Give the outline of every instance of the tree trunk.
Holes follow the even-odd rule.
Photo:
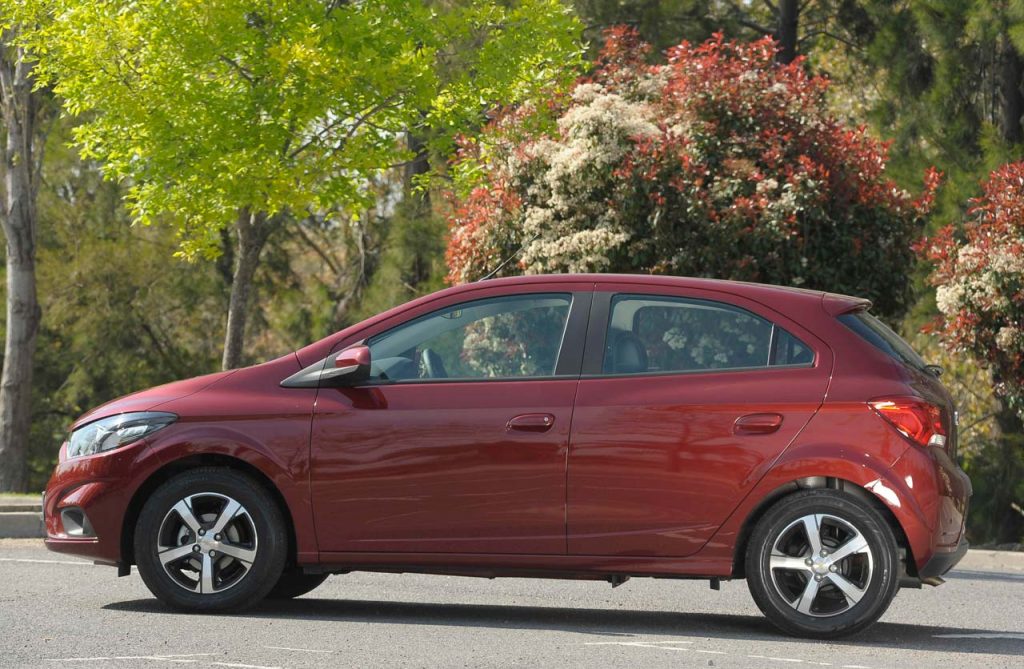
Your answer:
[[[1002,400],[998,400],[999,410],[996,415],[995,437],[999,462],[997,480],[992,490],[993,506],[997,518],[995,542],[1000,543],[1016,543],[1024,540],[1024,517],[1012,505],[1024,506],[1024,499],[1017,498],[1016,491],[1024,474],[1024,423],[1019,415]]]
[[[418,178],[430,172],[429,156],[425,140],[414,131],[409,131],[407,138],[407,147],[416,156],[405,167],[403,188],[404,193],[406,225],[413,228],[414,233],[424,230],[424,220],[432,216],[432,206],[429,190],[416,190]],[[402,279],[413,288],[428,280],[431,274],[433,255],[430,239],[422,239],[423,234],[414,234],[412,240],[412,259]]]
[[[244,339],[253,281],[259,262],[260,255],[269,235],[272,223],[263,212],[252,213],[247,209],[241,209],[236,221],[237,245],[235,256],[234,272],[232,277],[222,364],[224,370],[240,367],[243,361]]]
[[[1022,79],[1024,79],[1024,60],[1009,39],[1004,38],[1000,56],[999,83],[999,94],[1000,102],[998,123],[1002,139],[1010,144],[1017,144],[1024,140],[1024,129],[1021,122],[1024,115],[1024,92],[1022,92]]]
[[[21,51],[8,48],[12,34],[6,30],[0,40],[4,46],[0,58],[0,89],[6,137],[3,153],[4,206],[2,225],[6,238],[6,328],[3,367],[0,377],[0,491],[25,491],[27,484],[27,455],[31,421],[31,389],[34,353],[41,314],[37,298],[35,270],[36,218],[35,201],[38,157],[34,156],[33,143],[36,139],[36,106],[38,93],[32,91],[31,68],[22,58]]]
[[[798,55],[798,39],[800,4],[799,0],[778,0],[778,21],[775,38],[779,46],[779,51],[777,55],[777,61],[782,64],[788,64],[794,61]]]

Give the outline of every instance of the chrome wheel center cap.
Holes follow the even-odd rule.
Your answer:
[[[824,575],[829,573],[829,566],[825,560],[817,558],[815,558],[813,562],[812,569],[815,574],[820,575]]]

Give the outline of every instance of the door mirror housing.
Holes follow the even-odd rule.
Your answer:
[[[327,359],[305,368],[280,382],[280,386],[291,388],[346,387],[357,385],[368,380],[371,374],[371,353],[368,346],[361,344],[357,344],[331,355]]]
[[[371,350],[365,345],[359,344],[341,351],[334,360],[333,369],[325,369],[324,377],[345,382],[337,385],[351,385],[365,381],[370,378],[371,368]]]

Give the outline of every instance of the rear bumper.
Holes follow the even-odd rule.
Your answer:
[[[923,566],[919,568],[919,577],[922,579],[941,577],[951,570],[966,554],[969,548],[969,543],[965,540],[961,540],[956,549],[950,552],[935,553]]]

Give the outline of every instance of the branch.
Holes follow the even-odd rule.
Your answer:
[[[255,80],[241,65],[234,60],[224,55],[220,55],[219,59],[233,67],[250,85],[255,85]]]
[[[847,39],[833,33],[828,30],[823,29],[821,30],[812,31],[806,34],[798,40],[798,45],[804,44],[807,40],[812,39],[817,36],[822,35],[840,42],[855,50],[861,50],[861,46]]]
[[[354,118],[355,122],[352,126],[339,141],[337,146],[333,147],[330,153],[335,153],[340,150],[349,139],[354,136],[360,127],[368,122],[373,115],[387,108],[400,94],[396,92],[383,100],[368,108],[363,112],[352,117],[340,117],[318,132],[312,137],[294,150],[287,158],[291,159],[313,144],[322,139],[333,129],[345,121]]]
[[[323,250],[315,241],[310,238],[304,229],[301,222],[296,222],[296,228],[299,238],[323,260],[329,267],[333,274],[340,275],[340,271],[335,263]]]

